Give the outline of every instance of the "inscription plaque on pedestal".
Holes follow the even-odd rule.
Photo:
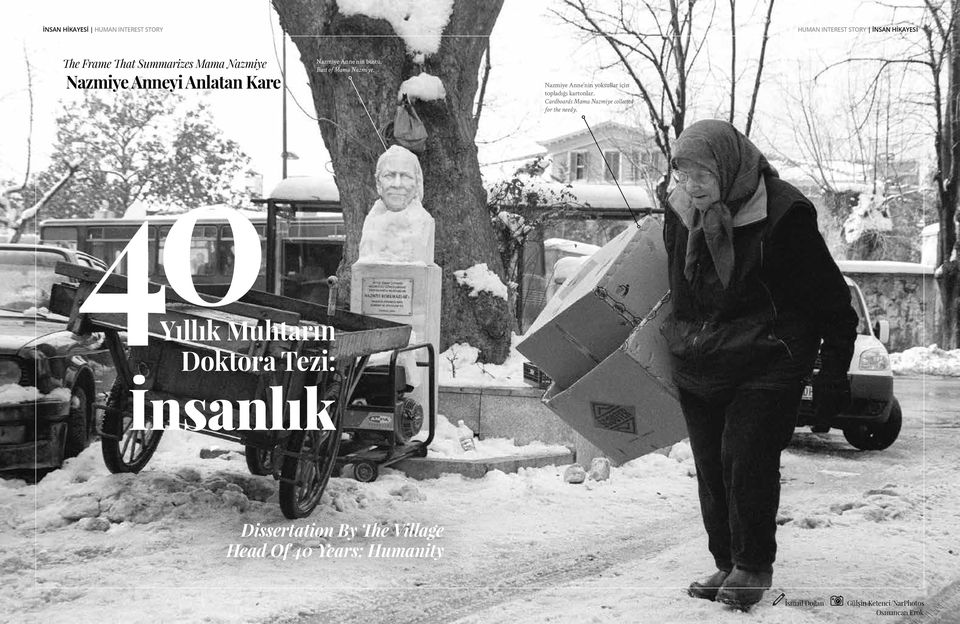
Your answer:
[[[404,316],[412,315],[413,278],[364,277],[362,281],[361,290],[362,295],[361,308],[361,314],[384,314]]]

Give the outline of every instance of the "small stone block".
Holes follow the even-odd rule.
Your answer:
[[[580,484],[584,482],[586,478],[586,471],[578,464],[574,464],[569,466],[568,466],[564,473],[563,478],[566,483],[576,484]]]

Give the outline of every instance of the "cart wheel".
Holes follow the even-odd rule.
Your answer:
[[[132,406],[130,404],[130,395],[119,378],[114,381],[108,398],[106,408],[99,413],[101,438],[101,449],[106,467],[113,473],[138,472],[147,464],[158,445],[164,431],[152,429],[152,416],[145,413],[146,430],[133,430]]]
[[[356,480],[363,483],[372,482],[378,478],[378,468],[376,464],[368,461],[363,461],[355,463],[353,470],[353,475]]]
[[[332,419],[337,428],[336,431],[309,430],[293,431],[284,444],[284,454],[282,459],[279,492],[279,503],[284,516],[289,519],[296,519],[310,515],[319,502],[336,463],[341,434],[343,408],[340,399],[340,383],[332,383],[325,392],[322,399],[335,401]]]
[[[274,449],[264,449],[246,445],[245,448],[245,456],[247,467],[251,474],[261,476],[267,476],[273,473],[275,464]]]

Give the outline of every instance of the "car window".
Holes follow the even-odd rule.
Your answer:
[[[5,285],[0,291],[0,308],[16,311],[22,311],[32,307],[48,307],[52,285],[64,279],[54,273],[55,263],[65,260],[63,256],[55,252],[27,249],[29,250],[0,250],[0,284]]]

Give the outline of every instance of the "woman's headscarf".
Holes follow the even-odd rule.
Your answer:
[[[739,208],[756,193],[764,170],[775,176],[776,171],[753,143],[730,123],[719,120],[701,120],[687,127],[674,144],[672,166],[676,167],[678,162],[690,162],[711,172],[719,180],[720,201],[702,210],[695,210],[689,232],[685,265],[685,276],[692,281],[696,265],[705,251],[709,253],[724,288],[728,286],[734,269],[733,216]],[[676,209],[687,211],[693,203],[682,184],[672,192],[670,200]]]

